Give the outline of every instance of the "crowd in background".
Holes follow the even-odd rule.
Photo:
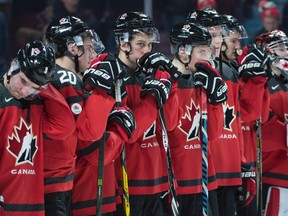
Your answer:
[[[33,0],[0,0],[0,24],[1,28],[0,43],[0,65],[9,61],[11,56],[22,46],[28,41],[35,39],[41,39],[46,26],[51,20],[67,15],[74,15],[88,21],[89,25],[97,31],[102,39],[107,51],[116,51],[116,46],[113,31],[114,23],[118,15],[126,11],[144,11],[144,0],[124,0],[120,1],[116,0],[47,0],[43,1]],[[152,11],[146,13],[150,13],[159,29],[161,36],[161,46],[155,48],[165,54],[170,55],[169,45],[169,33],[172,27],[177,23],[185,20],[185,15],[197,8],[197,0],[157,0],[152,2]],[[255,35],[262,31],[264,27],[262,22],[264,14],[261,15],[261,8],[259,11],[259,0],[236,0],[232,1],[220,0],[211,0],[212,5],[222,14],[230,14],[236,17],[245,27],[248,33],[251,43],[255,39]],[[288,26],[286,20],[288,20],[286,11],[288,11],[288,0],[273,0],[276,8],[272,12],[279,20],[280,29],[287,33]]]

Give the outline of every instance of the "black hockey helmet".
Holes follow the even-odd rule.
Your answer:
[[[46,33],[46,40],[47,40],[49,44],[50,42],[54,48],[55,45],[55,50],[57,51],[57,55],[62,55],[66,52],[67,48],[67,42],[69,41],[73,41],[75,42],[77,46],[83,46],[83,40],[81,36],[85,33],[91,34],[91,32],[89,32],[89,28],[86,22],[83,21],[79,18],[72,16],[66,16],[58,20],[52,21],[47,28]]]
[[[184,46],[187,54],[190,55],[192,50],[194,46],[201,45],[206,45],[210,46],[211,40],[211,36],[207,30],[207,29],[199,25],[187,22],[183,22],[177,24],[172,28],[170,36],[171,52],[173,54],[177,53],[179,48],[179,46]]]
[[[228,35],[232,33],[236,32],[240,33],[240,39],[243,39],[248,38],[248,35],[246,30],[244,26],[239,23],[239,22],[234,16],[225,14],[221,16],[223,17],[222,18],[223,24],[225,24],[229,30],[228,33]]]
[[[41,86],[46,84],[50,81],[55,69],[55,57],[53,49],[49,45],[45,45],[42,41],[36,40],[28,43],[22,48],[18,51],[16,59],[14,59],[12,63],[13,68],[12,75],[17,73],[21,71],[27,76],[27,78],[36,84]]]
[[[116,23],[114,30],[116,42],[118,45],[122,42],[127,42],[131,41],[133,35],[136,34],[140,33],[151,34],[152,36],[152,42],[154,43],[158,43],[160,42],[160,38],[158,30],[155,26],[154,22],[152,20],[149,16],[142,12],[129,12],[121,15],[117,18]]]
[[[191,23],[199,23],[199,24],[204,26],[205,27],[209,27],[221,25],[223,24],[222,16],[214,9],[212,8],[206,8],[202,10],[197,10],[191,13],[190,12],[188,16],[185,20]]]

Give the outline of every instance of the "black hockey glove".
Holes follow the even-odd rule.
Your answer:
[[[163,69],[169,73],[172,79],[177,80],[181,75],[181,73],[179,72],[177,67],[173,65],[171,61],[163,54],[158,52],[149,52],[151,53],[147,53],[140,58],[137,62],[137,63],[139,67],[144,73],[149,75],[150,72],[151,74],[151,70],[147,70],[150,68],[157,69],[162,67]]]
[[[99,55],[93,62],[92,60],[91,67],[87,69],[84,73],[83,78],[84,87],[86,91],[90,91],[93,89],[100,89],[104,91],[110,95],[113,96],[114,88],[114,82],[117,78],[121,78],[124,75],[123,68],[119,63],[117,58],[111,54],[106,53]]]
[[[238,199],[241,205],[246,206],[248,206],[251,202],[256,194],[256,191],[255,172],[251,166],[252,165],[246,164],[242,164],[241,167],[242,186],[237,187],[237,191]]]
[[[104,91],[108,94],[111,95],[113,91],[114,85],[114,81],[112,76],[104,69],[87,68],[85,72],[83,78],[84,87],[86,91],[90,91],[93,89],[100,89]]]
[[[244,47],[243,50],[242,55],[239,56],[237,60],[239,65],[238,71],[243,80],[243,81],[247,81],[249,78],[258,76],[267,77],[271,77],[272,74],[270,66],[270,59],[266,52],[264,47],[259,45],[253,44],[249,44],[249,45]]]
[[[108,125],[113,125],[111,124],[115,123],[121,126],[122,130],[123,128],[128,137],[129,139],[132,135],[132,132],[135,130],[136,126],[136,124],[133,112],[127,107],[115,107],[113,111],[110,114],[108,118]],[[121,133],[119,130],[118,132],[121,134]]]
[[[171,90],[172,84],[171,86],[170,75],[165,71],[161,71],[157,69],[152,69],[156,72],[153,72],[154,76],[150,75],[147,76],[142,87],[141,93],[141,97],[142,97],[147,94],[150,94],[154,96],[157,102],[158,106],[158,108],[162,107],[163,105],[167,100],[169,96]]]
[[[212,104],[216,105],[217,104],[222,103],[227,100],[227,86],[225,82],[222,79],[219,73],[216,69],[212,68],[211,65],[206,62],[202,62],[200,63],[196,63],[195,66],[197,70],[194,74],[194,83],[196,87],[198,86],[202,87],[206,90],[208,101]]]

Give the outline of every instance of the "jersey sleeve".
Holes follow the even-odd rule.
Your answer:
[[[82,81],[78,76],[78,75],[73,72],[60,67],[61,66],[57,66],[58,70],[56,75],[55,75],[53,80],[51,83],[63,96],[67,102],[74,117],[76,119],[78,115],[82,110],[84,98],[83,85]]]
[[[241,81],[241,85],[240,104],[240,111],[242,120],[246,122],[254,121],[258,119],[262,114],[262,110],[267,110],[265,106],[269,106],[269,98],[265,97],[265,90],[266,92],[268,88],[267,85],[267,78],[263,77],[255,77],[251,78],[246,82]]]
[[[102,136],[105,130],[106,130],[108,117],[115,104],[115,99],[108,95],[104,93],[100,93],[96,90],[94,90],[84,103],[84,107],[82,111],[79,115],[77,119],[78,137],[79,139],[88,141],[93,140],[99,140]]]
[[[76,128],[74,118],[64,98],[52,85],[48,84],[46,90],[42,91],[39,96],[43,99],[45,106],[45,111],[46,111],[43,115],[43,130],[44,134],[53,139],[61,140],[65,139],[72,134],[73,134]]]
[[[276,115],[273,115],[267,122],[263,124],[262,129],[263,152],[268,152],[280,150],[286,150],[287,147],[285,146],[286,136],[286,126],[284,122],[279,119]]]
[[[208,128],[208,137],[209,141],[214,141],[218,139],[222,133],[223,132],[224,120],[224,116],[222,104],[214,105],[213,105],[210,103],[208,103],[207,106]]]
[[[116,159],[120,154],[124,143],[121,137],[116,133],[112,131],[108,131],[103,134],[103,135],[100,140],[94,141],[87,141],[79,140],[77,147],[77,156],[80,157],[84,157],[88,162],[94,166],[98,166],[99,154],[99,149],[100,145],[105,145],[104,150],[104,165],[106,165],[110,163]]]
[[[136,106],[133,108],[131,108],[135,118],[136,126],[135,130],[133,131],[132,136],[127,142],[128,143],[134,143],[139,137],[143,135],[143,134],[152,124],[156,119],[158,114],[158,111],[156,102],[155,98],[151,95],[146,95],[146,96],[142,98],[141,102]]]
[[[178,125],[182,115],[182,111],[179,105],[179,101],[177,93],[177,86],[178,86],[177,82],[173,82],[171,92],[168,99],[164,105],[164,115],[166,126],[168,131],[170,131],[174,130],[177,125]]]

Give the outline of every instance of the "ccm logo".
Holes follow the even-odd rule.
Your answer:
[[[258,68],[260,67],[260,63],[256,62],[255,63],[251,62],[251,63],[241,65],[239,68],[240,71],[244,70],[243,69]]]

